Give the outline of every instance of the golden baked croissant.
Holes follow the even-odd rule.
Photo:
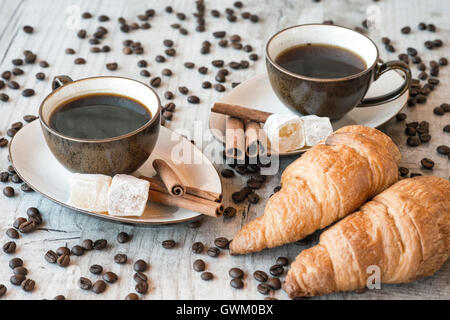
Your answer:
[[[259,251],[265,248],[270,248],[302,239],[317,230],[327,226],[359,208],[367,199],[376,195],[397,181],[398,177],[398,169],[397,164],[401,156],[399,150],[389,137],[376,129],[356,125],[341,128],[327,138],[324,144],[317,145],[287,167],[281,177],[282,189],[271,197],[266,204],[264,215],[245,225],[238,233],[230,244],[230,251],[233,255]]]
[[[291,265],[284,286],[285,291],[292,297],[321,295],[337,291],[346,291],[364,288],[371,273],[368,268],[374,266],[379,267],[381,283],[395,283],[410,282],[421,277],[432,275],[446,262],[450,255],[450,182],[442,178],[430,176],[402,180],[383,192],[361,207],[360,211],[350,215],[321,234],[319,244],[302,252]]]

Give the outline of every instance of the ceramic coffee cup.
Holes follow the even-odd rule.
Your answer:
[[[105,174],[112,176],[119,173],[130,174],[137,170],[149,157],[157,141],[160,127],[160,100],[157,94],[148,86],[135,80],[118,77],[96,77],[83,79],[75,81],[66,76],[57,76],[53,82],[53,92],[48,95],[39,107],[39,118],[45,139],[52,153],[61,164],[72,172]],[[95,93],[111,93],[131,98],[138,101],[150,111],[151,117],[149,121],[135,131],[116,137],[105,139],[81,139],[68,136],[54,130],[49,123],[52,112],[59,106],[65,102],[86,95]]]
[[[317,24],[309,24],[290,27],[279,32],[270,38],[266,46],[266,64],[271,85],[278,98],[286,105],[304,115],[314,114],[319,116],[328,117],[332,120],[338,119],[356,107],[368,107],[385,103],[394,100],[408,90],[411,79],[411,71],[405,63],[398,61],[392,61],[380,64],[378,49],[372,40],[360,33],[340,26]],[[366,68],[359,73],[341,78],[324,79],[308,77],[293,73],[285,69],[276,63],[276,57],[286,49],[303,44],[327,44],[343,48],[355,53],[364,60]],[[378,79],[384,72],[397,69],[404,73],[404,83],[398,88],[384,95],[371,98],[364,98],[372,82]]]

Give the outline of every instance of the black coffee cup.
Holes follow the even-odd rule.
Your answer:
[[[328,117],[332,120],[337,120],[356,107],[369,107],[385,103],[396,99],[406,92],[409,87],[411,79],[411,72],[407,64],[400,61],[392,61],[380,64],[378,49],[372,40],[360,33],[350,29],[334,25],[314,24],[307,24],[290,27],[279,32],[270,38],[266,46],[266,62],[270,83],[278,98],[287,106],[303,115],[317,115],[323,117]],[[343,48],[355,53],[365,61],[366,68],[359,73],[340,78],[313,78],[293,73],[277,64],[276,57],[285,50],[303,44],[324,44]],[[372,82],[378,79],[384,72],[397,69],[404,73],[404,82],[400,87],[384,95],[371,98],[364,98]]]

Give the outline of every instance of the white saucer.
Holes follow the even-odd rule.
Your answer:
[[[18,175],[33,189],[53,201],[71,209],[97,217],[128,224],[167,224],[183,222],[197,218],[201,214],[184,209],[149,203],[142,217],[116,217],[77,209],[67,203],[70,191],[69,178],[71,173],[58,162],[49,149],[46,143],[38,119],[22,128],[13,138],[10,145],[10,155],[12,163]],[[221,180],[213,165],[205,155],[189,141],[183,137],[164,127],[161,127],[158,140],[152,155],[134,175],[154,176],[155,172],[151,164],[154,158],[165,159],[177,171],[184,184],[218,193],[222,192]],[[182,142],[183,150],[188,150],[197,163],[193,164],[180,163],[175,165],[171,159],[171,153],[173,148]]]
[[[232,104],[241,105],[245,107],[251,108],[273,113],[286,114],[294,113],[281,102],[272,90],[267,74],[263,74],[250,79],[240,84],[222,99],[222,102]],[[357,124],[372,127],[378,127],[385,123],[395,116],[403,107],[406,103],[410,92],[406,91],[402,96],[395,100],[381,105],[363,108],[356,108],[337,121],[332,123],[334,130],[346,125]],[[385,94],[400,86],[404,80],[400,73],[393,71],[389,71],[384,74],[375,82],[370,87],[366,97],[373,97]],[[217,140],[224,143],[226,115],[211,112],[209,124],[212,133]],[[300,153],[306,151],[302,149],[280,154],[281,155],[291,155]]]

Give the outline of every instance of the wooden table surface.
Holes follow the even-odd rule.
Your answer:
[[[121,75],[147,82],[146,78],[140,77],[137,61],[144,58],[150,62],[149,70],[153,75],[160,74],[161,69],[170,66],[174,73],[171,78],[164,77],[161,87],[157,91],[161,94],[168,89],[177,92],[176,98],[177,110],[172,121],[166,125],[172,129],[185,129],[192,134],[195,121],[200,121],[206,128],[211,104],[224,95],[213,90],[201,89],[201,81],[208,80],[214,83],[214,72],[210,62],[216,58],[227,61],[248,59],[248,53],[230,48],[220,48],[212,35],[213,31],[226,30],[229,35],[239,33],[244,44],[251,44],[260,57],[248,70],[233,71],[226,82],[227,92],[231,90],[231,82],[239,82],[265,72],[264,45],[270,35],[288,26],[332,19],[334,23],[353,28],[369,16],[375,15],[375,28],[369,31],[369,35],[380,47],[381,59],[394,59],[409,46],[417,48],[422,59],[427,61],[450,55],[448,44],[450,40],[449,7],[446,0],[382,0],[375,2],[368,0],[326,0],[316,3],[310,0],[298,1],[245,1],[245,8],[238,11],[238,23],[229,23],[225,18],[223,11],[234,3],[230,0],[206,2],[206,31],[202,33],[195,32],[194,1],[84,0],[77,1],[23,0],[0,0],[0,72],[12,69],[11,59],[22,56],[23,50],[31,50],[38,55],[38,61],[46,60],[51,64],[48,69],[39,68],[39,63],[23,66],[25,75],[15,77],[22,88],[35,88],[36,96],[29,98],[21,97],[21,90],[2,89],[11,97],[9,103],[0,102],[0,136],[4,136],[11,123],[22,120],[23,114],[37,114],[39,103],[50,92],[52,76],[68,74],[74,79],[97,75]],[[264,299],[256,290],[257,283],[253,280],[252,273],[259,269],[267,271],[279,255],[293,259],[305,247],[293,244],[247,256],[231,257],[225,251],[217,258],[192,254],[190,248],[193,242],[200,241],[209,246],[218,235],[232,238],[242,225],[263,213],[264,201],[278,184],[281,171],[296,157],[283,158],[279,174],[270,177],[264,188],[258,191],[262,200],[259,204],[238,206],[238,215],[231,221],[204,217],[200,229],[190,229],[185,224],[152,228],[127,226],[88,217],[55,204],[37,193],[25,194],[15,184],[16,195],[13,199],[0,196],[0,238],[3,243],[8,241],[5,232],[17,217],[24,216],[27,208],[33,206],[40,208],[44,218],[43,229],[17,239],[18,250],[13,256],[0,253],[0,282],[9,288],[4,299],[51,299],[60,293],[70,299],[121,299],[134,290],[132,262],[122,265],[114,264],[113,257],[117,252],[127,253],[129,260],[144,259],[149,262],[150,291],[144,299]],[[449,78],[450,67],[442,67],[439,77],[441,84],[429,95],[427,104],[403,109],[408,116],[407,121],[425,120],[430,122],[431,142],[416,148],[406,147],[403,123],[392,120],[381,128],[399,145],[403,155],[402,165],[414,172],[449,177],[449,159],[436,153],[436,146],[449,143],[449,133],[443,133],[443,127],[450,122],[450,113],[440,117],[433,114],[433,108],[444,102],[450,102]],[[339,293],[317,299],[450,299],[450,263],[447,262],[442,269],[433,276],[410,284],[394,285],[382,285],[382,290],[369,290],[363,294]],[[45,251],[67,245],[71,247],[86,238],[108,240],[110,244],[106,251],[90,252],[81,257],[72,257],[71,265],[65,269],[47,263],[44,259]],[[77,281],[81,275],[97,280],[87,269],[94,263],[119,274],[119,281],[109,286],[104,294],[100,295],[78,289]],[[11,271],[7,265],[11,257],[21,257],[29,271],[29,277],[36,281],[36,289],[31,294],[9,284]],[[78,29],[86,29],[91,35],[100,24],[110,30],[102,44],[108,44],[113,49],[108,53],[90,54],[88,40],[80,40],[76,35]],[[125,34],[119,31],[117,18],[122,16],[131,21],[137,21],[136,16],[153,7],[158,14],[151,20],[152,28]],[[122,52],[122,41],[127,38],[141,41],[145,49],[144,56],[125,56]],[[230,288],[228,270],[232,267],[241,267],[246,273],[244,290],[237,290]],[[163,53],[162,39],[174,39],[177,55],[161,65],[155,62],[155,56]],[[178,22],[174,14],[164,13],[164,6],[171,4],[176,12],[185,12],[188,18],[180,23],[190,31],[185,37],[169,25]],[[208,270],[214,274],[214,280],[209,282],[202,281],[199,274],[192,270],[192,262],[199,257],[206,261]],[[223,180],[225,205],[230,205],[230,194],[242,187],[243,182],[238,176],[230,180]],[[202,99],[200,105],[189,105],[176,88],[183,84]],[[210,67],[209,75],[203,76],[182,66],[187,60]],[[424,48],[423,41],[437,38],[444,39],[445,47],[430,51]],[[381,36],[391,37],[397,52],[388,54],[381,45]],[[247,11],[259,14],[260,23],[252,23],[241,19],[239,11]],[[427,156],[436,162],[434,171],[425,171],[420,168],[420,159]],[[437,25],[437,33],[418,31],[417,24],[422,21]],[[130,233],[133,239],[127,244],[118,244],[115,239],[121,230]],[[201,55],[199,51],[203,40],[211,40],[213,44],[210,55]],[[174,250],[162,249],[161,241],[172,238],[179,244]],[[0,168],[6,169],[8,164],[6,147],[0,150]],[[119,62],[119,69],[114,72],[106,70],[105,63]],[[85,11],[93,13],[95,18],[81,21],[78,16]],[[46,81],[37,81],[33,75],[39,71],[46,72]],[[35,30],[32,36],[21,31],[24,25],[34,26]],[[87,65],[73,65],[75,56],[87,59]],[[401,35],[400,28],[409,24],[413,31],[408,35]],[[101,14],[109,15],[112,21],[101,23],[96,18]],[[279,299],[287,299],[287,295],[281,290],[270,294]],[[211,18],[210,9],[219,9],[222,13],[220,18]],[[72,57],[63,53],[70,46],[78,53]],[[413,72],[417,76],[417,69],[414,65]]]

